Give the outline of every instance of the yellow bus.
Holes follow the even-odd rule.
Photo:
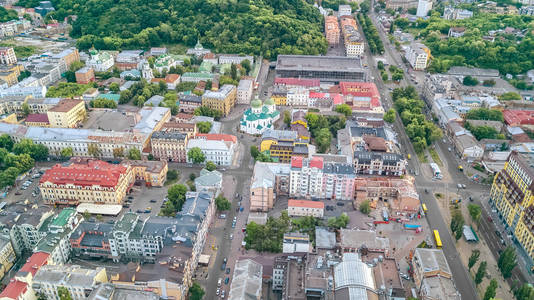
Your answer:
[[[422,203],[422,208],[425,213],[428,211],[428,210],[425,203]]]
[[[436,248],[440,249],[442,248],[442,244],[438,230],[433,230],[435,240],[436,244]]]

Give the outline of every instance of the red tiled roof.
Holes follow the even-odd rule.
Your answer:
[[[310,161],[310,167],[314,167],[319,169],[323,169],[323,157],[313,157]]]
[[[167,74],[165,78],[165,81],[168,83],[174,83],[180,79],[180,75],[178,74]]]
[[[67,184],[73,184],[79,186],[84,186],[99,185],[105,187],[114,187],[118,184],[120,176],[125,173],[126,173],[127,167],[117,164],[112,164],[102,161],[92,160],[84,164],[72,163],[68,166],[64,166],[57,164],[46,172],[40,179],[40,183],[49,182],[60,185]]]
[[[275,77],[275,84],[282,85],[302,86],[305,87],[319,87],[321,82],[317,79],[309,79],[289,78],[281,78],[277,77],[276,79]]]
[[[200,133],[196,134],[196,137],[201,138],[208,140],[220,140],[228,142],[237,143],[237,137],[233,135],[225,134],[205,134]]]
[[[28,287],[27,283],[20,281],[12,279],[11,281],[0,294],[0,298],[19,299],[20,296],[26,292]]]
[[[504,110],[503,112],[503,116],[506,123],[513,126],[520,125],[534,125],[534,111],[526,110]]]
[[[372,107],[376,107],[381,105],[380,102],[380,95],[377,88],[375,84],[371,82],[340,82],[339,86],[343,95],[350,95],[358,97],[371,97],[371,103]]]
[[[47,253],[43,252],[37,252],[28,258],[26,262],[19,271],[20,272],[29,272],[33,274],[31,275],[35,275],[36,273],[42,266],[47,264],[48,257],[51,256]]]
[[[291,160],[291,167],[300,168],[302,168],[303,162],[303,157],[297,156],[298,157],[293,156]]]
[[[26,117],[26,121],[24,122],[32,122],[45,123],[49,123],[49,120],[47,114],[30,114]]]
[[[178,113],[175,117],[175,118],[180,119],[188,119],[188,120],[193,118],[195,116],[192,114],[182,113]]]
[[[322,202],[317,201],[301,200],[290,200],[292,199],[288,200],[288,207],[298,207],[313,208],[317,208],[324,209],[324,203]]]
[[[60,101],[60,102],[50,109],[48,110],[51,112],[68,112],[76,106],[81,102],[83,102],[83,100],[68,99],[64,99]]]

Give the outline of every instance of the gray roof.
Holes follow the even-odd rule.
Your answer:
[[[186,192],[186,200],[182,208],[181,214],[186,214],[200,217],[202,220],[206,216],[207,210],[211,202],[214,198],[213,193],[206,191],[202,191],[198,192]]]
[[[402,155],[395,153],[374,152],[360,151],[355,151],[354,153],[354,157],[355,161],[357,159],[359,163],[369,163],[374,160],[382,160],[384,165],[385,164],[389,164],[394,165],[396,164],[403,159]]]
[[[82,221],[79,225],[73,232],[70,238],[73,239],[77,239],[82,236],[83,232],[85,234],[81,242],[81,246],[96,247],[101,247],[103,242],[108,243],[109,238],[108,236],[111,232],[113,228],[113,224],[86,221]],[[90,234],[87,232],[98,232],[98,234]]]
[[[212,98],[220,100],[224,100],[232,91],[236,89],[235,85],[225,84],[217,91],[206,91],[203,95],[203,99],[204,97],[208,98]]]
[[[334,70],[342,72],[345,71],[363,71],[361,60],[358,58],[353,57],[329,56],[284,55],[278,55],[276,65],[276,70],[289,70],[312,71],[330,71]]]
[[[179,95],[179,99],[180,101],[191,102],[195,102],[200,104],[202,100],[202,98],[203,97],[192,94],[181,94]]]
[[[296,131],[285,130],[281,130],[267,129],[262,135],[262,140],[266,139],[287,140],[292,140],[290,141],[296,140],[298,135]]]
[[[213,171],[209,171],[205,169],[201,169],[199,177],[195,178],[194,182],[196,186],[203,187],[209,187],[220,186],[222,181],[222,175],[219,171],[215,170]]]
[[[365,135],[372,136],[380,137],[385,139],[386,137],[385,131],[383,127],[374,128],[372,127],[352,126],[351,125],[350,130],[351,137],[360,137]]]
[[[173,131],[166,132],[168,131],[157,131],[152,134],[152,139],[168,139],[185,140],[186,136],[187,135],[179,132]]]
[[[414,257],[417,261],[420,268],[425,272],[432,272],[439,271],[451,275],[451,271],[448,264],[444,254],[441,249],[416,248]]]
[[[345,253],[343,256],[343,261],[338,264],[334,267],[334,288],[336,292],[343,289],[348,289],[342,294],[347,294],[345,299],[352,300],[362,300],[367,299],[367,291],[375,292],[376,288],[372,268],[370,267],[359,259],[358,254],[354,253]]]
[[[257,162],[254,167],[253,177],[252,181],[251,188],[256,188],[260,187],[267,188],[274,187],[275,181],[275,174],[284,174],[289,175],[290,171],[290,164],[275,163],[271,163]]]
[[[249,90],[251,87],[253,83],[253,81],[248,79],[243,79],[241,80],[240,80],[238,85],[237,90]]]
[[[447,74],[452,75],[469,76],[480,77],[498,77],[499,75],[499,71],[495,69],[484,69],[476,68],[461,66],[454,66],[450,68],[450,69],[447,73]]]
[[[324,165],[323,172],[326,173],[338,174],[349,175],[354,175],[355,173],[354,166],[350,164],[334,163],[325,163]]]
[[[150,98],[144,103],[144,106],[148,106],[151,105],[155,107],[159,106],[159,105],[164,99],[164,97],[159,95],[155,95]]]
[[[233,300],[257,299],[261,298],[263,266],[249,259],[240,260],[235,263],[233,278],[230,288],[228,299]]]
[[[100,267],[93,269],[89,269],[83,268],[77,265],[45,265],[38,270],[33,279],[34,284],[42,284],[47,283],[62,286],[70,286],[76,288],[93,288],[95,284],[94,280],[96,275],[105,268]]]
[[[336,245],[336,240],[335,233],[330,231],[328,231],[328,229],[324,227],[316,227],[315,230],[316,242],[316,246],[317,248],[326,249],[334,249]]]

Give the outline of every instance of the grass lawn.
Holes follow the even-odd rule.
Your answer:
[[[428,161],[426,154],[423,152],[419,153],[417,153],[417,156],[420,162],[423,163],[427,163]]]
[[[4,43],[0,43],[0,46],[5,47],[13,47],[14,50],[17,57],[18,58],[24,58],[32,55],[36,53],[38,49],[37,47],[33,46],[19,46],[13,43],[7,42],[2,42]]]
[[[437,152],[434,148],[430,148],[429,151],[429,152],[431,156],[433,161],[441,167],[443,167],[443,163],[440,158],[438,153]]]

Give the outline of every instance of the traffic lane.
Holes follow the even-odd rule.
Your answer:
[[[466,269],[459,258],[459,255],[455,246],[455,242],[449,232],[448,227],[441,214],[439,206],[435,197],[432,195],[429,197],[422,197],[422,202],[425,203],[428,209],[426,218],[431,230],[438,229],[443,245],[442,249],[444,253],[454,278],[455,284],[463,299],[478,299],[478,295],[471,279]],[[424,194],[424,189],[420,188],[417,183],[419,196]]]

